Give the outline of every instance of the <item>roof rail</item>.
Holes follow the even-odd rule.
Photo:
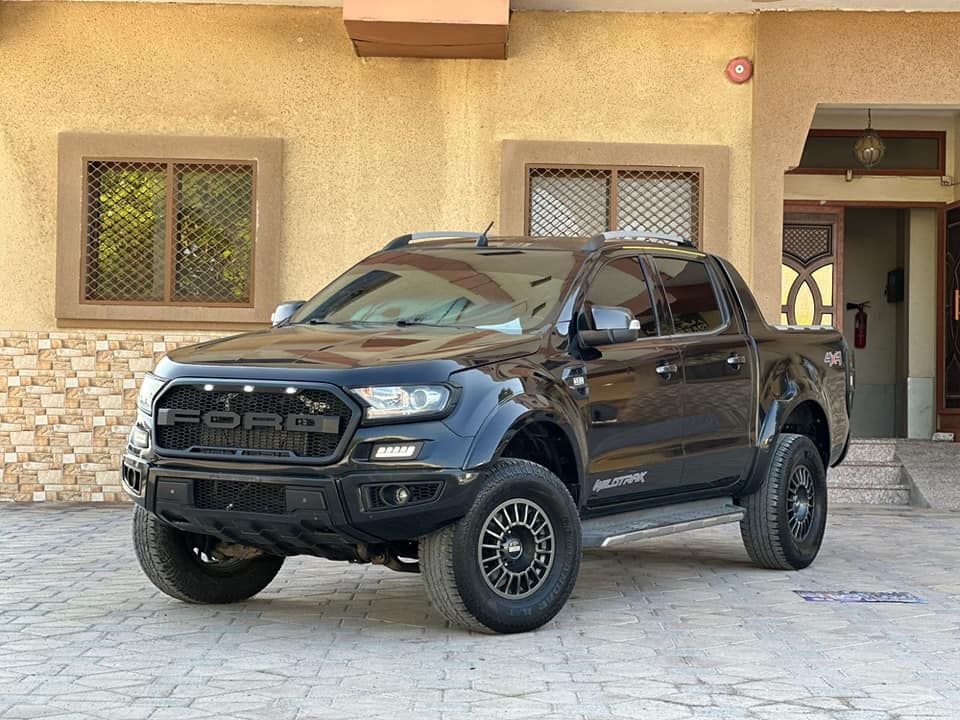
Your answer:
[[[388,251],[397,249],[408,245],[412,242],[428,239],[434,239],[473,238],[477,240],[477,247],[486,247],[487,244],[485,232],[441,231],[433,231],[429,232],[410,233],[396,237],[385,246],[381,251]]]
[[[602,248],[607,241],[616,240],[635,240],[649,242],[655,244],[667,244],[681,247],[696,248],[692,243],[676,235],[629,230],[617,230],[604,232],[592,236],[583,248],[584,252],[593,252]]]

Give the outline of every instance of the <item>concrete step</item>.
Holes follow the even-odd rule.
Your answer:
[[[906,486],[881,488],[873,487],[828,487],[828,502],[832,505],[867,505],[910,506],[910,491]]]
[[[874,463],[879,462],[894,462],[896,458],[896,441],[884,439],[856,439],[851,442],[844,464],[858,464],[864,462]]]
[[[897,446],[894,440],[857,439],[851,442],[847,456],[841,465],[829,470],[827,480],[829,502],[836,504],[883,505],[905,506],[911,503],[911,493],[906,481],[903,466],[896,454]]]
[[[839,466],[828,471],[828,486],[887,487],[904,485],[902,464],[898,462],[869,463],[849,464],[845,462]]]

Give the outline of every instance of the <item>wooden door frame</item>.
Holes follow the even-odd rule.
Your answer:
[[[833,305],[833,325],[842,333],[843,327],[845,310],[843,288],[844,236],[844,223],[845,207],[834,203],[822,203],[818,201],[809,201],[785,200],[784,205],[784,214],[783,225],[787,222],[788,216],[819,215],[833,217],[834,231],[834,279],[832,291]],[[781,234],[781,264],[783,251],[783,238]]]
[[[946,301],[945,295],[946,283],[946,255],[947,213],[960,207],[960,201],[940,206],[938,214],[937,269],[936,287],[937,297],[935,305],[936,311],[936,380],[935,384],[936,400],[936,430],[954,432],[960,436],[960,413],[960,408],[949,409],[945,407],[944,399],[945,383],[945,323]],[[949,418],[953,422],[943,423],[942,418]]]

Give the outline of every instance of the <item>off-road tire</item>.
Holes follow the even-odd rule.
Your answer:
[[[262,591],[276,576],[284,561],[283,557],[264,555],[249,559],[230,561],[222,565],[203,562],[194,551],[194,536],[174,528],[140,507],[135,506],[133,521],[133,541],[138,560],[145,574],[158,589],[176,599],[193,603],[222,604],[244,601]]]
[[[554,474],[536,463],[515,459],[505,459],[496,462],[476,480],[480,488],[467,514],[458,522],[420,539],[420,560],[423,578],[431,604],[452,623],[472,630],[501,633],[515,633],[533,630],[549,622],[563,607],[572,591],[578,575],[581,557],[581,531],[578,510],[569,492]],[[553,539],[553,551],[549,565],[540,579],[532,581],[525,597],[504,597],[487,584],[480,563],[481,554],[480,539],[498,508],[516,502],[541,510],[549,521]],[[518,579],[517,594],[522,591]]]
[[[752,561],[758,566],[769,569],[800,570],[810,565],[817,556],[822,542],[827,516],[827,492],[826,475],[821,457],[813,442],[807,436],[785,433],[778,436],[771,451],[771,456],[766,475],[757,492],[740,499],[746,511],[740,525],[744,545]],[[800,537],[791,529],[790,502],[791,479],[796,474],[812,485],[813,512],[807,532]],[[796,524],[796,509],[794,508],[792,521]]]

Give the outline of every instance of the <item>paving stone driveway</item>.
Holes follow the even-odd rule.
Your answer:
[[[259,720],[294,718],[602,718],[733,718],[880,720],[920,717],[960,718],[960,514],[834,512],[822,554],[811,570],[791,574],[758,570],[748,564],[736,526],[709,529],[609,551],[587,553],[573,599],[555,621],[538,632],[515,636],[483,636],[448,627],[428,606],[418,576],[302,558],[290,559],[273,585],[255,600],[234,606],[189,606],[159,595],[141,574],[129,545],[128,508],[15,506],[0,506],[0,718],[249,718]],[[926,597],[928,606],[804,604],[793,589],[904,590]]]

